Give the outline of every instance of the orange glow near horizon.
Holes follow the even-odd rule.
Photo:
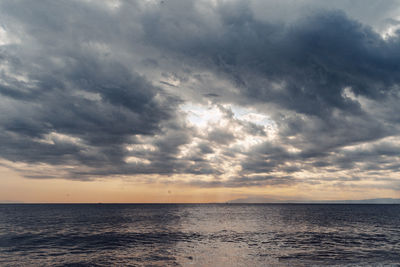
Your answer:
[[[280,200],[324,200],[335,199],[339,200],[348,199],[361,199],[381,197],[389,197],[396,198],[400,196],[395,191],[387,189],[370,189],[367,191],[346,189],[326,185],[312,186],[298,185],[283,187],[223,188],[202,188],[172,184],[150,183],[135,183],[133,179],[114,178],[91,181],[77,181],[61,179],[33,179],[23,178],[15,172],[3,167],[0,171],[0,202],[48,203],[206,203],[225,202],[233,199],[249,197],[262,197]]]

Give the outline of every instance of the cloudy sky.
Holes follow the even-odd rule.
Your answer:
[[[379,197],[400,197],[400,1],[394,1],[296,1],[292,0],[268,1],[205,0],[75,1],[28,1],[0,1],[0,201],[55,202],[198,202],[221,201],[242,197],[257,196],[279,199],[357,199]]]

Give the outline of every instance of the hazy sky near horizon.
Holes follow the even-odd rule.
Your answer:
[[[79,202],[208,202],[253,195],[285,199],[340,199],[400,196],[400,1],[290,1],[183,0],[143,1],[17,1],[0,1],[0,200]]]

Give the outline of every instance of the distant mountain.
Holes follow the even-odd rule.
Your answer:
[[[249,198],[244,198],[236,199],[226,202],[227,203],[313,203],[318,204],[316,203],[337,204],[400,204],[400,199],[386,198],[365,199],[361,200],[279,200],[270,198],[256,197],[247,197]]]
[[[374,199],[355,200],[350,200],[332,201],[327,201],[327,203],[346,203],[350,204],[354,203],[355,204],[400,204],[400,199],[386,198],[376,198]]]

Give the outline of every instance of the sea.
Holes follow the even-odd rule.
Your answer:
[[[400,205],[346,204],[1,204],[0,209],[0,266],[400,266]]]

